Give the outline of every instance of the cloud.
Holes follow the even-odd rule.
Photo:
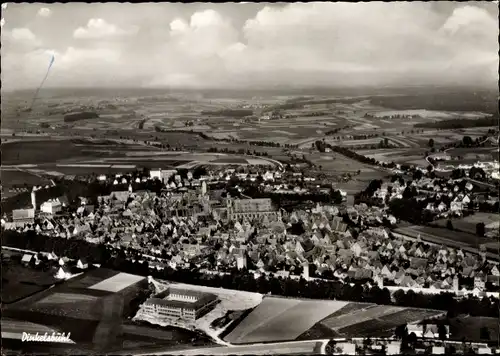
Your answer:
[[[486,31],[493,26],[498,30],[494,20],[485,9],[480,8],[473,6],[468,5],[455,9],[451,15],[442,26],[443,29],[450,32],[450,33],[454,34],[463,29],[470,28],[472,25],[476,31],[478,29],[483,29]]]
[[[33,50],[39,47],[42,43],[29,28],[14,28],[11,30],[2,30],[2,47],[5,46],[7,51],[20,52],[24,52]]]
[[[121,79],[119,75],[122,70],[119,66],[121,58],[121,53],[117,50],[105,48],[83,48],[69,47],[62,51],[58,51],[53,49],[41,49],[27,53],[22,56],[15,56],[11,54],[7,56],[2,56],[2,70],[2,79],[5,83],[6,87],[15,86],[19,87],[21,82],[22,87],[36,87],[40,82],[47,70],[52,54],[56,58],[45,86],[63,86],[70,85],[75,83],[75,78],[78,78],[78,85],[89,86],[111,85],[113,82],[119,85]]]
[[[30,29],[26,28],[14,28],[11,33],[12,37],[13,40],[20,41],[29,41],[31,42],[36,41],[36,37]]]
[[[77,23],[77,16],[68,11],[66,22],[54,22],[50,29],[38,29],[33,33],[22,24],[14,29],[2,30],[2,55],[9,58],[6,63],[20,69],[12,74],[22,78],[12,82],[22,83],[38,70],[31,52],[44,46],[53,46],[58,50],[52,83],[75,85],[86,83],[124,82],[131,86],[139,84],[201,87],[289,85],[300,86],[320,85],[331,86],[434,84],[458,83],[471,84],[495,80],[498,76],[498,20],[492,11],[474,4],[450,3],[444,12],[425,2],[394,2],[338,3],[294,3],[271,6],[257,5],[252,12],[243,13],[241,5],[233,4],[192,12],[191,7],[168,8],[162,13],[163,7],[134,6],[126,20],[111,6],[95,7],[100,10],[82,15],[88,23],[81,27],[68,27],[68,23]],[[64,38],[63,33],[73,34],[73,38]],[[46,60],[36,57],[43,63],[40,68],[44,68]]]
[[[76,48],[72,47],[68,47],[66,51],[62,55],[60,59],[62,63],[73,65],[79,65],[86,62],[91,61],[96,61],[108,63],[114,63],[118,62],[121,56],[119,52],[112,49],[101,48],[89,49]]]
[[[312,73],[322,72],[334,82],[350,74],[353,81],[365,79],[367,83],[383,83],[389,73],[398,74],[403,84],[406,72],[425,80],[431,80],[461,76],[465,78],[467,74],[458,69],[477,65],[484,66],[483,56],[487,53],[496,56],[498,22],[484,10],[471,6],[456,9],[447,20],[434,12],[428,4],[421,3],[417,6],[411,3],[394,2],[390,3],[294,3],[281,8],[264,7],[253,19],[247,20],[243,28],[243,34],[246,40],[246,47],[238,59],[233,58],[233,63],[238,63],[249,71],[270,73],[285,70],[293,77],[293,72]],[[454,63],[453,69],[447,70],[445,63]],[[284,82],[284,78],[274,75],[273,80]],[[442,73],[435,69],[440,66],[446,69]],[[468,81],[477,79],[469,76]]]
[[[86,27],[80,27],[75,30],[72,37],[79,39],[97,39],[110,38],[131,35],[137,32],[138,29],[136,27],[126,30],[121,28],[113,24],[111,24],[100,18],[92,18],[87,23]]]
[[[176,49],[184,55],[192,57],[216,55],[235,43],[238,38],[238,31],[234,28],[229,20],[222,17],[216,10],[207,10],[196,12],[191,16],[189,23],[181,19],[175,19],[170,24],[170,32],[171,38]]]
[[[37,16],[42,17],[50,17],[51,13],[51,10],[47,8],[40,8],[37,14]]]

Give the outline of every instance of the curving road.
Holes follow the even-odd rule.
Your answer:
[[[311,340],[309,341],[298,341],[278,343],[242,345],[236,346],[219,347],[199,348],[180,350],[169,350],[167,349],[163,352],[158,352],[143,354],[135,354],[136,356],[143,355],[247,355],[251,354],[256,355],[296,354],[324,354],[324,345],[329,340]]]

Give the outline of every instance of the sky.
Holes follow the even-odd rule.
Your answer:
[[[449,2],[294,3],[152,3],[132,4],[128,3],[10,4],[2,12],[1,51],[1,67],[2,91],[37,87],[45,76],[52,54],[56,58],[43,87],[121,87],[215,88],[320,87],[445,85],[476,86],[496,84],[498,80],[498,4],[491,2]]]

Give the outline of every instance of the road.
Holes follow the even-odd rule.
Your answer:
[[[245,345],[222,347],[199,348],[183,350],[166,350],[163,352],[158,352],[143,354],[134,354],[137,355],[246,355],[250,354],[257,355],[286,354],[324,354],[324,344],[329,340],[312,340],[310,341],[298,341],[278,343],[260,344]]]

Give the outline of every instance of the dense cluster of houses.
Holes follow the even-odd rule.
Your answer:
[[[427,201],[426,210],[434,214],[436,218],[459,217],[463,215],[463,210],[467,209],[476,203],[481,202],[486,202],[493,204],[497,202],[497,198],[490,198],[486,199],[483,194],[478,194],[472,183],[464,179],[460,179],[456,180],[452,179],[447,180],[438,178],[424,178],[417,180],[413,180],[409,182],[402,182],[398,180],[394,182],[384,182],[381,187],[374,192],[373,196],[384,201],[389,201],[393,199],[402,199],[406,188],[415,189],[416,195],[413,197],[418,201]]]
[[[276,209],[269,199],[234,199],[222,190],[209,189],[210,176],[195,181],[190,171],[185,181],[174,171],[151,170],[150,176],[136,179],[161,179],[167,187],[159,194],[145,190],[133,191],[130,179],[114,177],[116,184],[129,183],[128,190],[117,190],[106,196],[99,196],[96,204],[92,206],[84,196],[80,198],[80,206],[74,211],[67,211],[67,200],[63,197],[44,202],[41,206],[42,214],[34,216],[32,209],[26,218],[12,222],[3,222],[4,227],[23,231],[34,230],[38,233],[67,239],[76,238],[84,239],[91,243],[104,243],[123,249],[131,248],[144,254],[162,256],[152,265],[160,269],[168,265],[173,268],[187,267],[198,264],[206,271],[221,273],[233,267],[250,269],[260,273],[273,273],[283,277],[327,278],[346,281],[363,280],[381,286],[420,287],[451,290],[468,289],[484,290],[490,282],[498,286],[499,268],[487,262],[484,255],[477,255],[446,247],[431,246],[421,241],[410,242],[391,234],[379,225],[383,222],[395,225],[396,219],[383,208],[361,204],[345,208],[318,204],[315,208],[305,211],[295,211],[289,214]],[[471,188],[469,183],[459,185],[452,180],[442,184],[428,178],[410,183],[423,197],[445,195],[452,201],[442,213],[453,211],[451,204],[466,204]],[[389,185],[384,183],[373,195],[384,200],[400,197],[407,186],[397,181]],[[281,172],[265,172],[263,184],[279,179]],[[441,211],[442,202],[435,207],[430,202],[428,208]],[[221,171],[221,176],[215,176],[216,180],[229,173]],[[169,189],[170,183],[175,184],[175,189]]]

